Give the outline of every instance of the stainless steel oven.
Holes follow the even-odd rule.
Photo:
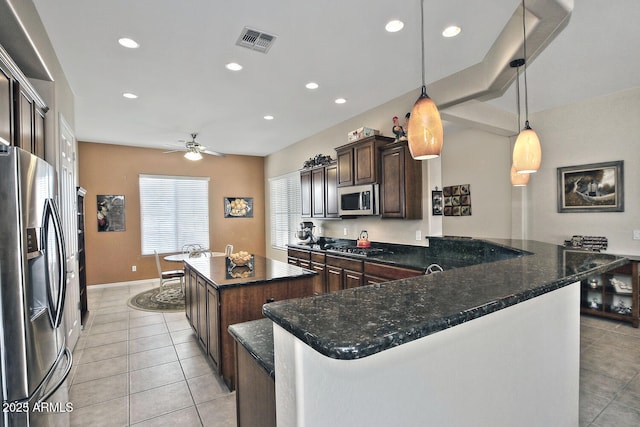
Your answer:
[[[338,188],[339,204],[339,216],[354,216],[379,215],[379,188],[378,184],[368,184],[366,185],[343,187]]]

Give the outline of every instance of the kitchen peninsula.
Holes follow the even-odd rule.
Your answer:
[[[534,241],[492,240],[487,244],[511,248],[520,255],[463,267],[447,269],[443,272],[339,291],[309,298],[278,302],[263,306],[263,313],[274,322],[275,386],[278,425],[362,425],[375,426],[398,425],[436,425],[440,426],[481,425],[505,426],[578,425],[580,281],[592,274],[601,273],[628,263],[626,258],[600,253],[570,250],[563,247]],[[467,243],[460,239],[461,248]]]
[[[312,295],[312,277],[316,274],[311,271],[260,256],[254,254],[246,265],[235,265],[226,257],[198,257],[185,260],[185,276],[186,284],[185,307],[186,315],[198,338],[199,342],[231,390],[235,389],[234,340],[227,332],[228,325],[263,318],[262,307],[264,303]]]

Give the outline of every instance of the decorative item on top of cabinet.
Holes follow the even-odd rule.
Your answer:
[[[637,329],[640,322],[640,302],[638,266],[639,261],[631,261],[630,263],[604,273],[592,275],[581,282],[581,312],[607,318],[629,322]]]
[[[328,218],[338,218],[337,173],[337,164],[334,162],[327,165],[319,166],[313,168],[300,171],[302,206],[301,217]]]
[[[378,183],[380,178],[379,151],[381,147],[393,142],[393,138],[376,135],[357,141],[336,148],[338,168],[338,187],[367,184],[372,183]]]
[[[382,178],[380,188],[380,214],[384,218],[422,219],[422,163],[413,159],[409,152],[407,141],[398,141],[381,148],[381,162]]]

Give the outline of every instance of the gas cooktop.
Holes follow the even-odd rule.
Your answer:
[[[346,253],[348,254],[367,257],[371,256],[375,256],[392,253],[391,251],[385,249],[379,248],[363,248],[355,246],[337,246],[335,247],[329,247],[325,249],[329,252]]]

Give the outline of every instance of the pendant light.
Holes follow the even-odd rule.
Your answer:
[[[514,60],[510,63],[511,68],[516,68],[516,100],[517,114],[518,132],[520,132],[520,124],[521,120],[520,111],[521,113],[520,104],[519,72],[519,66],[523,66],[526,61],[522,58]],[[518,173],[512,163],[510,174],[511,185],[520,187],[528,184],[530,178],[530,174],[526,173]]]
[[[421,36],[422,58],[422,93],[414,105],[410,114],[407,133],[409,149],[413,158],[417,160],[424,160],[439,157],[441,154],[443,142],[443,131],[441,118],[438,110],[434,102],[426,93],[425,74],[424,22],[424,0],[421,0]]]
[[[539,169],[541,161],[541,148],[539,139],[535,131],[530,127],[528,119],[528,99],[526,70],[527,66],[526,63],[527,59],[526,54],[526,36],[525,17],[526,11],[525,4],[525,0],[522,0],[523,32],[524,79],[525,105],[525,124],[524,129],[519,133],[514,147],[513,156],[513,165],[518,173],[523,174],[535,173]]]

